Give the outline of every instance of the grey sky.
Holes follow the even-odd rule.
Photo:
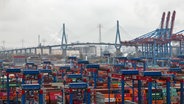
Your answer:
[[[132,39],[143,34],[151,31],[155,29],[159,26],[162,13],[163,12],[171,11],[176,10],[176,19],[174,31],[178,31],[184,29],[184,19],[183,21],[184,14],[183,12],[184,8],[183,3],[184,5],[184,0],[0,0],[0,48],[2,45],[2,41],[5,41],[5,46],[13,48],[22,47],[21,40],[24,40],[24,47],[35,46],[38,44],[37,39],[39,33],[41,37],[41,41],[45,40],[45,44],[55,44],[60,43],[60,32],[62,27],[62,23],[66,23],[66,32],[68,36],[70,42],[74,42],[78,41],[85,42],[98,42],[98,24],[102,24],[102,42],[114,42],[115,38],[115,32],[116,20],[120,20],[121,30],[121,36],[122,40],[127,40]]]

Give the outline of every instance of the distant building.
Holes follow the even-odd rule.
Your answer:
[[[17,66],[21,66],[26,63],[26,61],[27,57],[22,55],[14,55],[16,56],[12,56],[13,62],[14,65]]]
[[[82,47],[79,47],[79,50],[83,57],[84,56],[85,58],[85,56],[89,57],[93,56],[97,56],[97,47],[95,46],[86,46]]]
[[[79,50],[67,50],[67,56],[73,56],[80,57],[80,53]]]
[[[57,55],[61,55],[62,54],[62,50],[60,49],[53,49],[52,52],[52,54]]]
[[[29,62],[33,63],[37,65],[40,65],[42,63],[42,59],[40,57],[36,56],[31,56],[29,57],[28,57],[26,61],[29,63],[31,63]]]
[[[82,55],[83,57],[87,57],[85,56],[89,57],[93,56],[97,56],[97,47],[95,46],[81,46],[79,47],[70,47],[67,51],[67,56],[75,56],[80,57]],[[60,49],[53,49],[52,52],[52,54],[59,55],[63,54],[62,53],[62,50]]]

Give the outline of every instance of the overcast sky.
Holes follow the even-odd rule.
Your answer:
[[[63,22],[66,24],[66,31],[69,43],[78,41],[83,42],[98,42],[98,24],[102,24],[102,42],[114,42],[115,38],[116,28],[116,21],[119,20],[121,27],[121,40],[129,40],[155,29],[159,26],[162,13],[164,12],[176,10],[176,19],[174,31],[178,31],[184,29],[184,14],[183,12],[184,8],[183,3],[184,5],[184,0],[0,0],[0,47],[2,47],[3,40],[5,43],[5,47],[12,48],[22,47],[22,39],[23,41],[23,47],[36,46],[38,45],[38,35],[40,35],[42,44],[60,44],[61,32]]]

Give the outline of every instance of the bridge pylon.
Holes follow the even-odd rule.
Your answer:
[[[63,30],[61,43],[62,55],[62,57],[66,57],[67,53],[66,51],[67,49],[67,39],[65,31],[65,24],[63,24]]]
[[[119,27],[119,21],[117,19],[117,28],[116,33],[115,44],[116,52],[116,56],[120,56],[122,54],[120,50],[122,46],[121,43],[121,39]]]

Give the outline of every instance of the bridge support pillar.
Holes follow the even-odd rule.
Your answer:
[[[43,55],[43,48],[41,46],[40,51],[41,49],[41,55]]]
[[[37,54],[37,48],[35,48],[34,51],[35,54]]]
[[[22,54],[22,50],[20,50],[20,54]]]
[[[52,47],[49,47],[49,55],[53,54],[52,53]]]
[[[119,26],[119,21],[117,21],[117,26],[116,35],[115,42],[116,54],[117,56],[121,56],[122,55],[120,50],[122,46],[121,41],[120,33]]]
[[[27,52],[27,49],[24,49],[26,55]]]
[[[65,30],[65,24],[63,24],[63,32],[62,37],[61,41],[62,39],[61,44],[61,49],[63,50],[62,53],[62,57],[66,58],[67,53],[66,55],[67,44],[67,40]]]
[[[29,52],[31,55],[32,51],[31,48],[29,48]]]
[[[67,55],[66,49],[63,49],[62,52],[62,57],[66,57]]]
[[[15,53],[18,54],[18,50],[15,50]]]
[[[116,56],[121,56],[122,54],[120,50],[121,49],[116,49]]]
[[[136,53],[138,53],[138,46],[135,46],[135,49]],[[139,54],[137,54],[137,55],[138,55]]]

